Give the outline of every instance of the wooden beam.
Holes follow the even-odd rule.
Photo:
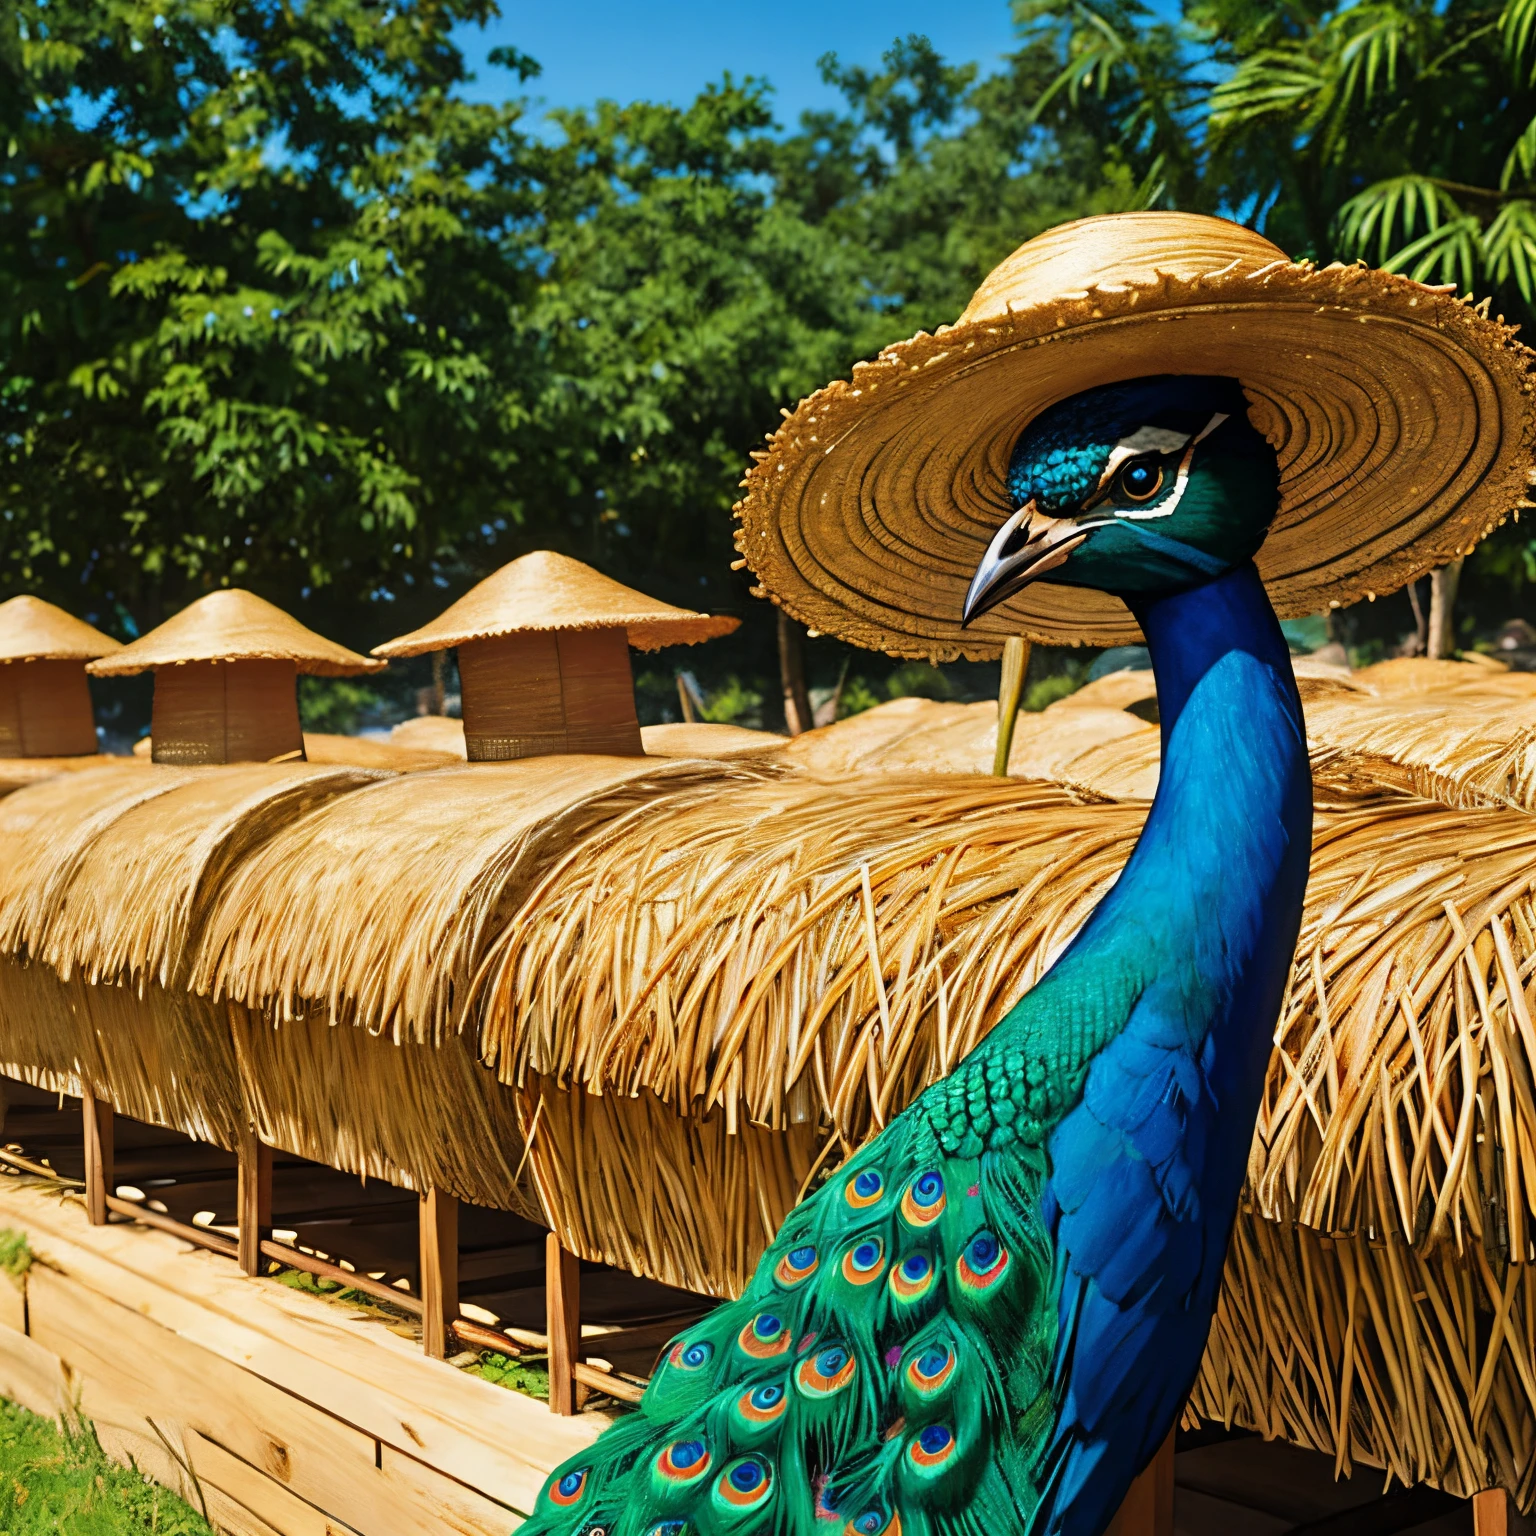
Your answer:
[[[578,1412],[587,1390],[577,1382],[573,1368],[581,1357],[579,1261],[575,1255],[563,1249],[556,1234],[551,1231],[546,1239],[546,1306],[549,1347],[548,1361],[551,1411],[562,1416]]]
[[[1174,1431],[1170,1430],[1166,1439],[1144,1471],[1135,1479],[1121,1506],[1106,1531],[1105,1536],[1173,1536],[1174,1490]]]
[[[1472,1499],[1474,1536],[1528,1536],[1536,1527],[1536,1521],[1521,1515],[1514,1501],[1502,1487],[1477,1492]]]
[[[115,1195],[114,1156],[114,1115],[112,1107],[104,1101],[97,1099],[87,1090],[82,1099],[85,1170],[85,1195],[89,1223],[96,1226],[106,1225],[108,1217],[107,1197]]]
[[[445,1359],[453,1323],[458,1314],[458,1203],[456,1198],[434,1187],[420,1198],[420,1235],[423,1348],[428,1357]]]
[[[260,1245],[272,1236],[272,1149],[261,1142],[254,1129],[247,1128],[242,1135],[237,1150],[237,1209],[238,1263],[246,1275],[259,1276],[265,1271],[265,1258]]]

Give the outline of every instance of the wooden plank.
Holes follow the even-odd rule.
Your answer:
[[[556,1234],[551,1231],[546,1238],[546,1331],[549,1341],[550,1408],[555,1415],[570,1416],[577,1412],[585,1390],[576,1382],[572,1367],[581,1356],[579,1265],[576,1256],[563,1249]]]
[[[214,1441],[316,1507],[374,1536],[407,1530],[377,1473],[377,1443],[353,1428],[67,1278],[42,1271],[34,1277],[30,1316],[37,1342],[55,1351],[70,1367],[79,1386],[81,1411],[95,1423],[154,1438],[183,1439],[192,1430]]]
[[[273,1176],[271,1148],[261,1142],[253,1129],[247,1127],[239,1140],[237,1169],[237,1200],[238,1264],[244,1274],[254,1276],[264,1273],[265,1265],[260,1244],[271,1237]]]
[[[429,1519],[447,1536],[505,1536],[522,1523],[522,1515],[422,1463],[387,1446],[382,1448],[380,1470],[401,1501],[402,1508],[414,1509],[423,1520]]]
[[[453,1320],[457,1317],[459,1305],[458,1267],[458,1203],[455,1197],[433,1187],[420,1197],[420,1260],[423,1350],[431,1358],[441,1360],[447,1355]]]
[[[229,1500],[283,1536],[359,1536],[352,1525],[344,1524],[294,1494],[284,1485],[251,1466],[215,1442],[191,1430],[187,1436],[187,1456],[201,1486],[220,1490]]]
[[[86,1207],[90,1224],[103,1227],[107,1221],[107,1197],[115,1194],[114,1149],[115,1117],[111,1106],[87,1092],[82,1101],[85,1171]]]
[[[194,1481],[187,1475],[185,1455],[179,1444],[173,1457],[160,1437],[136,1433],[118,1426],[98,1427],[98,1438],[107,1455],[121,1464],[131,1466],[172,1490],[195,1510],[203,1513],[212,1525],[226,1536],[295,1536],[286,1528],[274,1526],[211,1483]],[[340,1534],[344,1528],[333,1527]]]
[[[426,1359],[414,1344],[387,1331],[371,1315],[266,1281],[243,1278],[232,1264],[161,1234],[126,1227],[86,1228],[81,1212],[27,1189],[0,1184],[0,1213],[6,1223],[30,1232],[34,1251],[122,1304],[313,1403],[321,1404],[361,1430],[526,1513],[549,1469],[592,1442],[610,1420],[598,1412],[560,1420],[537,1401]]]
[[[1174,1431],[1170,1430],[1166,1439],[1144,1471],[1136,1478],[1106,1531],[1104,1536],[1174,1536]]]
[[[74,1391],[68,1373],[58,1355],[19,1332],[7,1329],[0,1336],[0,1395],[42,1416],[57,1419],[73,1410]]]
[[[1521,1515],[1514,1501],[1502,1487],[1479,1491],[1472,1499],[1474,1536],[1529,1536],[1536,1528],[1536,1520]]]
[[[0,1326],[26,1334],[25,1276],[15,1277],[0,1274]]]

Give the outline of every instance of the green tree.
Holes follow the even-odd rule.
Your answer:
[[[424,577],[436,559],[473,559],[488,532],[527,515],[516,488],[517,434],[526,412],[506,319],[531,282],[526,226],[530,207],[519,106],[472,106],[454,96],[465,70],[450,29],[490,15],[489,0],[432,0],[391,10],[350,0],[19,0],[0,12],[0,581],[143,627],[213,584],[249,584],[290,605],[324,587],[354,599]]]

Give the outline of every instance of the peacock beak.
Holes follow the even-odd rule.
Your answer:
[[[962,626],[998,605],[1047,572],[1060,566],[1085,540],[1091,527],[1069,518],[1054,518],[1040,511],[1032,498],[1003,524],[991,542],[976,571],[966,595],[961,618]]]

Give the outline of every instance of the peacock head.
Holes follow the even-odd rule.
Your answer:
[[[1015,510],[996,533],[964,598],[963,622],[968,623],[1046,574],[1053,583],[1094,588],[1132,600],[1180,590],[1210,579],[1254,557],[1278,507],[1278,466],[1274,450],[1249,422],[1244,392],[1235,378],[1157,375],[1103,386],[1063,400],[1037,417],[1021,434],[1009,465],[1008,491]]]

